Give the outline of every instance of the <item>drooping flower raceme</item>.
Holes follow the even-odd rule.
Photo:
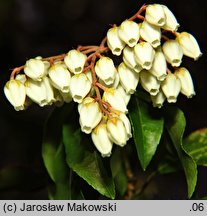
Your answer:
[[[54,105],[60,107],[65,103],[77,103],[81,131],[87,134],[91,134],[91,138],[96,148],[104,158],[111,155],[114,144],[123,147],[132,136],[131,125],[127,115],[130,98],[140,96],[140,87],[148,93],[147,102],[151,99],[152,107],[161,108],[165,102],[171,103],[175,103],[180,92],[189,98],[195,95],[195,91],[191,74],[186,68],[182,66],[182,58],[187,56],[196,60],[202,55],[198,42],[192,34],[185,32],[177,32],[179,24],[174,15],[167,6],[160,4],[150,4],[144,6],[132,17],[124,21],[118,26],[114,25],[107,31],[107,35],[102,41],[99,46],[80,46],[76,49],[72,49],[68,53],[46,58],[38,57],[30,59],[22,66],[14,69],[11,74],[10,79],[6,84],[4,88],[5,95],[17,111],[25,109],[33,102],[42,107],[48,105]]]

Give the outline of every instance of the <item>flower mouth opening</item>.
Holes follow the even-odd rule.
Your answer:
[[[78,67],[76,68],[75,69],[76,74],[77,73],[81,73],[82,69],[82,67]]]
[[[157,89],[151,89],[150,92],[151,95],[154,96],[158,94],[159,90]]]
[[[167,99],[168,102],[171,103],[175,103],[177,100],[175,96],[169,96]]]

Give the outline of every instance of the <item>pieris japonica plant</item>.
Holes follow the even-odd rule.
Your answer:
[[[183,58],[199,59],[202,54],[196,39],[190,32],[179,32],[179,23],[175,16],[167,6],[159,4],[149,4],[141,7],[136,14],[120,23],[112,25],[99,45],[79,46],[66,53],[46,58],[40,57],[31,58],[23,65],[14,69],[4,88],[5,95],[16,111],[27,109],[33,102],[41,107],[48,106],[54,107],[45,125],[42,149],[42,154],[45,166],[52,181],[49,186],[49,199],[81,199],[88,198],[83,185],[99,192],[99,200],[103,196],[113,199],[139,199],[143,197],[147,185],[154,176],[177,171],[181,169],[185,173],[188,197],[192,196],[195,189],[197,178],[197,165],[205,165],[201,154],[204,141],[197,146],[192,140],[200,134],[193,134],[183,140],[183,135],[185,127],[185,118],[183,112],[174,105],[177,101],[180,94],[184,97],[191,98],[195,95],[194,85],[191,75],[191,70],[182,64]],[[140,169],[149,177],[144,183],[138,183]]]

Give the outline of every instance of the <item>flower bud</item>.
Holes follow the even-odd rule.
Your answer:
[[[51,80],[52,85],[57,89],[65,93],[69,92],[69,88],[71,76],[70,72],[67,69],[65,65],[61,63],[57,63],[50,68],[48,73]]]
[[[122,40],[130,47],[134,47],[137,43],[139,39],[139,26],[136,22],[128,20],[126,20],[122,22],[119,28],[118,32],[119,36],[121,39]]]
[[[128,138],[127,134],[126,129],[123,122],[118,118],[116,117],[112,117],[114,118],[110,118],[107,122],[107,129],[109,136],[110,140],[116,144],[122,147],[125,145],[128,139]]]
[[[147,69],[145,70],[149,70],[151,68],[153,60],[154,60],[155,51],[154,50],[150,44],[151,43],[145,42],[140,42],[142,43],[138,43],[134,48],[135,58],[138,64],[140,64],[142,68]]]
[[[140,79],[142,87],[148,92],[151,94],[149,95],[155,95],[159,92],[160,84],[160,83],[155,76],[154,76],[146,70],[144,70],[140,72]]]
[[[136,72],[139,73],[142,69],[141,65],[138,64],[135,59],[134,49],[129,47],[130,46],[126,46],[123,51],[123,60],[125,64]]]
[[[182,49],[184,55],[185,55],[194,59],[195,60],[197,60],[202,54],[200,50],[200,48],[197,41],[196,40],[194,36],[186,32],[181,32],[183,33],[179,33],[176,38],[177,41],[180,45]]]
[[[131,94],[127,94],[122,85],[120,85],[122,84],[118,85],[116,89],[121,95],[124,100],[126,106],[127,106],[130,100],[131,96]]]
[[[26,64],[24,68],[24,72],[27,76],[36,81],[41,81],[43,77],[47,74],[47,70],[48,68],[41,59],[37,58],[35,59],[28,59],[30,60],[26,61]]]
[[[74,50],[70,50],[67,54],[64,59],[64,61],[66,65],[70,71],[71,72],[75,74],[80,74],[82,71],[84,67],[86,59],[87,59],[87,56],[81,52],[77,50],[73,49]]]
[[[163,92],[161,91],[159,91],[158,94],[153,96],[154,95],[151,95],[151,99],[153,104],[153,107],[156,107],[161,108],[162,107],[164,102],[166,98]]]
[[[89,92],[91,88],[91,83],[87,77],[84,73],[80,73],[82,74],[76,74],[73,76],[72,77],[70,83],[70,90],[73,100],[78,103],[81,103],[82,101],[86,96]]]
[[[128,118],[124,113],[120,113],[119,118],[123,123],[125,127],[127,135],[127,140],[131,138],[132,136],[131,130],[131,126],[130,122]]]
[[[165,14],[165,22],[164,26],[162,26],[163,29],[171,31],[177,31],[178,27],[180,26],[176,19],[174,15],[169,9],[167,6],[163,5],[162,6],[163,10]]]
[[[133,94],[135,91],[138,84],[139,78],[139,74],[135,73],[134,70],[133,70],[126,66],[124,62],[122,62],[119,66],[118,68],[118,72],[120,79],[121,84],[124,88],[125,89],[127,94]]]
[[[102,117],[102,113],[99,107],[99,104],[94,99],[90,97],[86,97],[78,106],[78,110],[80,115],[79,121],[81,126],[81,130],[87,134],[91,133],[92,129],[94,129],[98,124],[101,121]]]
[[[95,67],[95,71],[98,77],[102,80],[103,80],[106,85],[109,85],[113,83],[115,79],[115,74],[116,76],[117,71],[114,65],[113,60],[108,57],[101,57],[96,63]]]
[[[193,83],[192,78],[189,72],[186,68],[182,67],[177,69],[176,69],[174,73],[177,76],[181,82],[181,93],[185,95],[189,98],[192,98],[195,94],[194,86]]]
[[[107,33],[107,44],[111,51],[112,51],[113,55],[117,55],[117,56],[121,55],[121,53],[125,45],[125,44],[120,38],[118,34],[118,27],[112,27],[114,28],[110,28]]]
[[[166,70],[167,72],[167,65],[165,57],[163,53],[161,52],[163,51],[157,51],[155,54],[154,60],[151,68],[149,71],[150,73],[156,77],[159,81],[163,81],[167,75]]]
[[[127,107],[126,109],[126,104],[123,97],[122,96],[120,92],[115,89],[111,88],[110,88],[106,90],[103,95],[103,100],[107,102],[116,110],[120,111],[124,113],[127,113],[128,111]]]
[[[168,74],[166,78],[161,84],[161,86],[162,90],[166,97],[168,102],[171,103],[175,103],[177,101],[177,97],[180,92],[181,88],[181,83],[178,77],[177,77],[173,74]]]
[[[30,79],[27,80],[25,84],[26,89],[26,93],[29,98],[40,106],[42,107],[48,104],[50,104],[55,101],[52,88],[50,84],[49,80],[47,77],[43,77],[45,78],[40,82]]]
[[[9,101],[14,107],[15,111],[24,110],[24,105],[26,97],[26,93],[24,85],[18,80],[9,80],[6,84],[4,88],[4,91],[5,95]]]
[[[160,44],[161,36],[161,32],[159,27],[152,25],[149,23],[145,21],[140,24],[140,35],[145,41],[149,42],[152,46],[153,47],[155,48],[159,46]]]
[[[163,26],[165,23],[165,14],[163,8],[160,4],[151,4],[146,7],[145,20],[151,24],[158,26]]]
[[[163,52],[168,63],[170,63],[173,67],[177,67],[180,66],[181,62],[182,62],[183,52],[181,46],[174,40],[169,40],[165,42],[162,47],[163,51]]]
[[[92,140],[98,151],[101,153],[102,157],[109,157],[111,154],[112,149],[113,145],[113,143],[109,138],[107,130],[106,125],[105,123],[101,123],[92,131],[91,138],[92,136]]]
[[[27,78],[25,74],[17,74],[15,78],[15,80],[18,80],[23,84],[26,82]]]

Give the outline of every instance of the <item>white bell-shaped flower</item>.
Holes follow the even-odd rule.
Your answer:
[[[154,76],[146,70],[144,70],[140,72],[140,81],[142,86],[146,91],[150,93],[150,95],[154,95],[158,94],[160,87],[160,83],[155,76]]]
[[[125,126],[123,122],[117,117],[112,117],[114,118],[110,118],[107,122],[107,129],[109,136],[113,143],[114,143],[122,147],[125,145],[128,139],[128,138]]]
[[[162,26],[163,29],[171,31],[177,31],[178,27],[180,26],[178,22],[177,21],[177,20],[174,15],[169,9],[167,6],[163,5],[162,6],[165,16],[165,22],[164,26]]]
[[[82,101],[86,96],[89,92],[91,88],[91,83],[87,77],[84,73],[80,73],[82,74],[75,74],[75,75],[71,77],[70,86],[70,92],[74,101],[78,103],[81,103]]]
[[[98,77],[102,80],[103,80],[106,85],[109,85],[113,83],[114,82],[117,71],[114,65],[113,60],[108,57],[101,57],[96,63],[95,67],[95,71]]]
[[[96,102],[93,98],[89,97],[86,97],[78,106],[79,116],[80,114],[79,122],[81,126],[81,130],[85,133],[88,134],[92,132],[92,131],[98,124],[101,121],[102,117],[102,113],[99,106],[98,102]]]
[[[111,105],[113,109],[120,111],[124,113],[127,113],[128,111],[127,106],[126,108],[126,104],[124,100],[124,99],[119,91],[115,89],[111,88],[110,88],[106,90],[103,95],[103,100],[107,102]]]
[[[152,66],[149,71],[150,73],[156,77],[159,81],[163,81],[167,75],[166,70],[167,72],[167,63],[164,55],[162,51],[156,51],[154,59]]]
[[[29,59],[28,62],[27,60],[24,68],[24,72],[27,76],[36,81],[41,81],[43,77],[47,74],[48,65],[45,64],[41,59],[37,58],[35,59]]]
[[[131,94],[127,94],[125,90],[121,84],[119,84],[116,89],[121,95],[124,100],[126,106],[127,106],[130,100],[131,96]]]
[[[139,65],[136,61],[134,51],[134,49],[129,47],[130,46],[126,46],[123,51],[123,60],[125,64],[136,72],[139,73],[142,69],[141,65]]]
[[[118,32],[119,36],[121,39],[122,40],[130,47],[134,47],[137,43],[139,39],[139,26],[136,22],[128,20],[124,20],[126,21],[123,21],[119,27]]]
[[[52,89],[50,88],[50,84],[48,84],[49,80],[45,79],[40,82],[32,79],[28,79],[25,84],[26,89],[26,93],[29,98],[40,106],[42,107],[46,105],[51,102],[53,101],[51,101]],[[48,92],[47,93],[47,88],[48,88]],[[49,86],[49,89],[48,87]]]
[[[174,73],[180,80],[181,82],[181,93],[188,97],[188,98],[192,98],[195,94],[194,86],[193,81],[191,75],[188,70],[184,67],[181,67],[181,68],[176,69]]]
[[[127,135],[127,140],[131,138],[132,136],[131,130],[131,126],[130,122],[128,118],[124,113],[120,113],[119,116],[119,118],[123,123],[125,127]]]
[[[70,50],[67,54],[64,59],[64,61],[70,72],[74,73],[75,74],[80,74],[83,70],[87,56],[81,52],[77,50],[73,49],[74,50]]]
[[[197,41],[194,36],[186,32],[182,32],[182,33],[177,34],[176,40],[180,45],[182,49],[183,53],[183,54],[196,60],[202,55],[202,53],[199,46]]]
[[[183,53],[182,49],[178,42],[175,40],[168,40],[163,44],[162,48],[163,52],[168,63],[169,63],[174,67],[179,67],[182,61]]]
[[[153,48],[155,48],[159,46],[161,42],[161,34],[160,27],[153,25],[145,21],[140,24],[140,34],[141,38],[148,42],[152,45]]]
[[[98,151],[101,153],[102,157],[109,157],[111,154],[112,149],[113,145],[113,143],[109,138],[107,128],[105,123],[101,123],[92,131],[91,138],[92,136],[92,140]]]
[[[157,95],[151,95],[151,99],[152,101],[153,107],[156,107],[161,108],[162,107],[164,102],[166,98],[163,92],[160,90]]]
[[[49,70],[48,74],[51,80],[52,85],[57,89],[65,93],[69,92],[69,88],[71,76],[70,72],[67,69],[66,65],[60,62],[52,66]]]
[[[6,84],[4,88],[4,91],[5,95],[9,101],[13,106],[16,111],[23,110],[24,110],[24,105],[26,97],[26,95],[25,86],[18,80],[9,80]]]
[[[118,32],[118,27],[112,27],[114,28],[110,28],[107,33],[107,44],[109,48],[112,52],[114,56],[115,55],[117,56],[121,55],[122,51],[125,46],[125,44],[120,38]]]
[[[89,70],[88,69],[85,73],[87,77],[92,84],[93,81],[91,80],[93,80],[91,71]]]
[[[162,5],[158,4],[151,4],[147,6],[145,16],[145,20],[150,23],[157,26],[163,26],[165,23],[165,15]]]
[[[126,91],[127,94],[133,94],[135,91],[139,81],[139,74],[135,72],[133,72],[135,71],[126,66],[124,62],[122,62],[118,67],[118,73],[120,78],[120,82],[122,86],[123,86]]]
[[[44,83],[46,91],[47,101],[47,105],[50,105],[55,101],[53,88],[50,82],[50,79],[46,76],[47,77],[43,77],[42,82]]]
[[[166,97],[168,102],[171,103],[175,103],[177,100],[177,96],[179,95],[181,88],[181,83],[178,77],[177,78],[174,74],[170,73],[171,74],[168,74],[166,78],[161,84],[161,86],[162,90]]]
[[[142,43],[138,43],[134,48],[135,58],[138,64],[140,64],[143,69],[149,70],[151,68],[153,60],[154,60],[155,51],[151,45],[149,44],[151,43],[145,42],[140,42]]]

